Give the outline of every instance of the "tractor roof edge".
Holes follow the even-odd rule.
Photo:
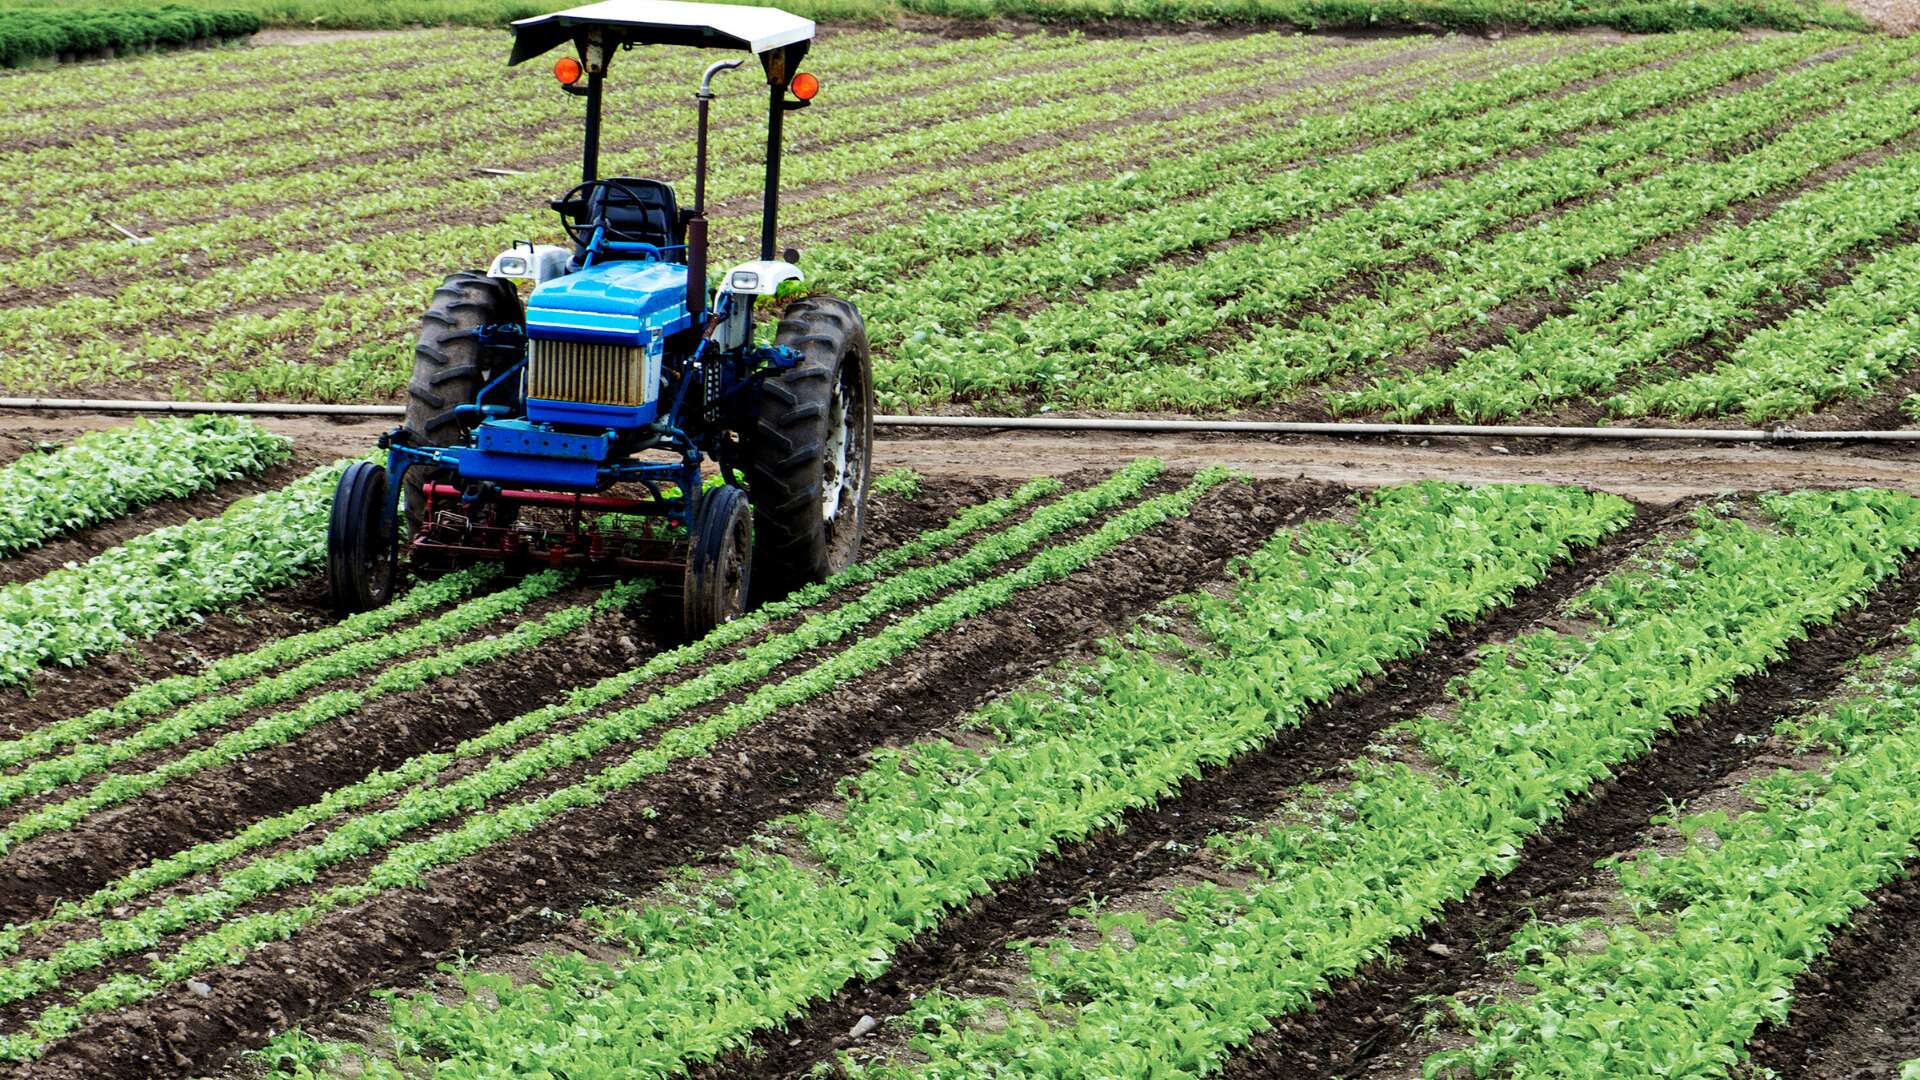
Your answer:
[[[509,65],[518,64],[574,39],[583,29],[601,27],[613,31],[608,46],[627,44],[660,44],[739,49],[758,54],[813,38],[815,22],[772,7],[689,2],[685,0],[604,0],[591,4],[515,21],[512,25],[515,39]]]

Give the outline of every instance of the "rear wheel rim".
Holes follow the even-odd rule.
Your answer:
[[[851,418],[851,395],[847,393],[844,367],[828,402],[828,425],[822,463],[822,520],[830,524],[837,519],[851,474],[850,465],[857,468]]]

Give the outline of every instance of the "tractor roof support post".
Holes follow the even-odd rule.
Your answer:
[[[589,70],[586,97],[586,108],[582,178],[585,183],[597,179],[599,150],[601,138],[601,126],[604,74],[603,70]]]
[[[779,194],[781,151],[786,82],[784,75],[770,86],[768,133],[760,254],[762,261],[775,259],[776,245],[775,239]]]
[[[783,139],[783,117],[789,106],[786,100],[787,89],[810,45],[810,41],[803,40],[762,54],[761,59],[769,82],[769,111],[760,259],[769,261],[776,258],[776,234]]]

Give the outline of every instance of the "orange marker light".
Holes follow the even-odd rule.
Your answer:
[[[820,87],[819,80],[810,73],[802,72],[795,75],[791,83],[791,91],[795,97],[803,101],[812,100],[817,94]]]
[[[560,58],[554,65],[554,75],[561,84],[570,86],[579,81],[583,73],[582,65],[578,59],[569,56]]]

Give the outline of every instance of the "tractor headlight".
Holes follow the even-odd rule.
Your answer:
[[[754,271],[736,271],[731,275],[730,286],[732,290],[740,292],[748,292],[759,289],[759,274]]]
[[[528,264],[526,258],[514,256],[500,258],[498,265],[499,276],[512,277],[526,276],[528,272]]]

